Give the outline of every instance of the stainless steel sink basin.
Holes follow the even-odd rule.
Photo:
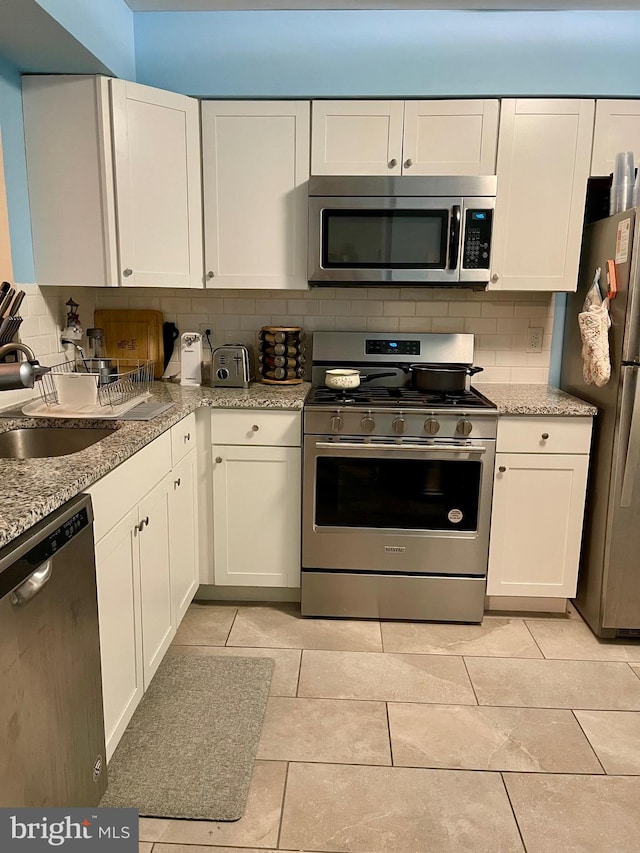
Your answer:
[[[0,458],[11,459],[25,459],[60,456],[78,452],[115,433],[113,428],[88,428],[35,427],[12,429],[0,434]]]

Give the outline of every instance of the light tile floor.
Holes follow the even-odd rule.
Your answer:
[[[191,606],[169,652],[174,654],[272,656],[276,665],[245,816],[236,823],[140,819],[141,853],[263,853],[276,850],[328,853],[639,853],[640,847],[640,642],[598,641],[571,606],[567,615],[531,618],[487,616],[481,626],[420,623],[303,619],[295,605],[236,605],[196,603]]]

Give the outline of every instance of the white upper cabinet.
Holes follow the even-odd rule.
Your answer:
[[[596,100],[594,136],[591,166],[591,176],[606,176],[613,172],[616,153],[629,150],[634,152],[636,167],[640,162],[640,100],[620,100]]]
[[[121,283],[126,285],[156,287],[202,287],[202,268],[201,181],[200,168],[200,132],[197,100],[173,93],[119,80],[111,80],[115,185]]]
[[[202,106],[202,128],[205,262],[207,286],[211,288],[292,289],[307,289],[307,182],[309,175],[309,103],[292,101],[271,102],[267,101],[203,101]]]
[[[490,289],[542,291],[570,291],[576,289],[587,181],[590,169],[594,106],[594,100],[568,99],[507,99],[502,101],[497,162],[498,184],[493,234]]]
[[[317,175],[495,175],[499,103],[496,99],[480,100],[458,100],[313,101],[311,173]]]
[[[36,279],[38,284],[106,286],[202,287],[201,193],[198,101],[181,95],[105,77],[53,75],[23,77],[23,103],[26,151]]]

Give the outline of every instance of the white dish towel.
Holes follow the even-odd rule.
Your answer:
[[[609,312],[609,298],[602,298],[599,283],[601,269],[598,268],[583,307],[583,311],[578,314],[578,321],[582,341],[583,375],[585,383],[603,387],[609,380],[611,375],[611,366],[609,352],[609,330],[611,323]]]

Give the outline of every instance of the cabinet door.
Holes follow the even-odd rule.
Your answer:
[[[176,631],[173,619],[171,576],[170,571],[169,524],[169,475],[154,488],[140,503],[138,509],[139,522],[137,536],[140,558],[140,574],[144,676],[144,686],[146,690]]]
[[[133,534],[138,520],[137,510],[131,510],[96,546],[96,570],[104,714],[107,760],[111,757],[143,694],[142,629],[140,614],[140,572],[137,541]]]
[[[588,455],[510,454],[497,453],[496,458],[487,589],[488,596],[574,597],[576,590],[588,466]]]
[[[342,100],[334,101],[313,101],[311,153],[311,174],[317,175],[401,175],[402,143],[404,100],[370,101]]]
[[[12,262],[11,253],[10,239],[8,215],[6,197],[6,191],[3,164],[2,142],[0,136],[0,281],[8,281],[13,282]]]
[[[498,185],[493,234],[490,289],[548,291],[576,290],[587,180],[589,174],[594,105],[593,100],[535,99],[502,100],[497,161]]]
[[[297,587],[300,583],[300,496],[301,448],[232,446],[213,446],[213,486],[215,583],[219,585]]]
[[[404,113],[403,175],[494,175],[496,171],[496,158],[499,106],[498,100],[460,100],[406,101]]]
[[[170,520],[170,559],[172,596],[175,627],[177,629],[198,588],[198,542],[197,451],[194,449],[173,469],[170,482],[170,500],[169,504]]]
[[[202,108],[205,254],[207,285],[213,288],[308,289],[306,268],[308,205],[306,182],[309,176],[309,103],[292,101],[272,102],[265,101],[227,102],[203,101]]]
[[[591,176],[605,176],[613,173],[616,153],[629,150],[634,152],[636,167],[640,162],[640,100],[596,100],[594,134],[591,167]]]
[[[120,80],[111,80],[111,87],[120,271],[120,284],[139,287],[203,287],[202,264],[200,154],[198,107],[197,100],[173,93]]]

